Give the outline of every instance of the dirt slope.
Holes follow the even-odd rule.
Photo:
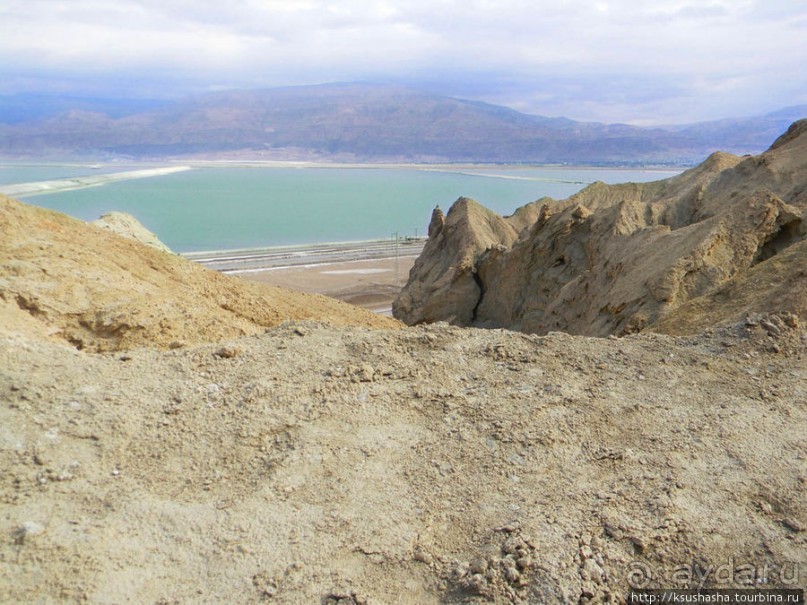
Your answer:
[[[323,319],[337,325],[393,327],[396,322],[329,298],[268,287],[219,274],[180,258],[58,213],[33,207],[0,195],[0,318],[7,318],[0,327],[8,330],[28,323],[32,316],[38,323],[37,329],[66,340],[81,348],[104,350],[149,346],[165,348],[259,333],[288,319]]]
[[[658,328],[672,332],[688,323],[701,329],[715,322],[739,322],[747,310],[777,310],[794,312],[804,318],[803,253],[776,256],[807,237],[807,120],[795,123],[764,155],[743,158],[717,153],[697,167],[671,179],[651,183],[615,185],[595,184],[564,201],[542,203],[536,219],[515,238],[473,238],[478,228],[502,220],[473,202],[461,200],[448,212],[443,229],[429,240],[394,308],[395,316],[410,324],[444,320],[460,325],[507,328],[542,334],[555,330],[601,336]],[[743,289],[745,304],[710,307],[708,302],[728,288]],[[775,298],[752,284],[771,281],[774,273],[785,282]],[[689,314],[712,308],[703,318],[681,319],[685,304]]]
[[[555,334],[545,337],[440,326],[384,331],[292,324],[228,343],[161,352],[146,349],[97,356],[20,336],[0,338],[0,602],[377,604],[618,602],[646,569],[654,574],[648,586],[681,586],[684,578],[706,573],[706,586],[742,585],[749,575],[726,576],[725,568],[752,565],[762,586],[787,586],[807,572],[807,336],[792,317],[765,317],[690,340],[650,334],[610,340]]]

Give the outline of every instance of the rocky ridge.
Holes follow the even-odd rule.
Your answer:
[[[393,309],[395,316],[410,324],[444,320],[460,325],[509,328],[541,335],[557,329],[570,333],[603,336],[655,329],[673,333],[701,330],[717,322],[739,322],[745,313],[776,309],[807,317],[807,220],[807,121],[799,121],[762,155],[742,158],[721,153],[712,154],[703,164],[671,179],[643,184],[606,185],[598,182],[564,201],[540,200],[526,207],[538,218],[516,236],[504,227],[511,219],[500,218],[471,200],[459,199],[446,215],[444,228],[428,241]],[[754,285],[775,281],[776,294]],[[730,291],[733,303],[711,306],[716,298],[727,299]],[[766,279],[769,270],[784,281]],[[692,315],[703,312],[702,321]]]

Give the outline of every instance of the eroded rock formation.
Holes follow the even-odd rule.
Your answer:
[[[798,121],[762,155],[744,158],[716,152],[700,165],[671,179],[642,184],[609,185],[596,183],[564,201],[540,200],[519,210],[514,217],[502,218],[468,199],[459,199],[449,211],[443,229],[429,240],[394,308],[395,316],[410,324],[443,320],[459,325],[509,328],[541,334],[556,330],[597,336],[628,333],[655,327],[670,332],[702,328],[716,321],[738,321],[747,312],[777,309],[805,315],[807,248],[807,120]],[[708,299],[729,292],[742,304],[722,305],[716,314],[708,311]],[[756,286],[766,281],[768,269],[779,276],[774,300],[769,289]],[[693,313],[709,317],[701,322]]]

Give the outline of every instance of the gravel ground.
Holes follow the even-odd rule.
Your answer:
[[[793,316],[754,316],[743,323],[685,339],[650,334],[600,339],[553,333],[545,337],[435,325],[397,330],[334,327],[311,322],[287,323],[250,337],[161,351],[144,348],[96,354],[8,329],[0,333],[0,595],[2,603],[420,603],[620,603],[630,586],[803,586],[807,577],[807,336]]]

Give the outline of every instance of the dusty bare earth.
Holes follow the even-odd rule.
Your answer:
[[[176,256],[118,235],[108,229],[86,224],[59,213],[30,206],[0,195],[0,316],[11,322],[35,322],[36,329],[46,331],[81,348],[99,351],[144,346],[167,348],[258,333],[287,319],[318,319],[339,325],[394,327],[397,322],[330,298],[268,287],[228,277]]]
[[[416,257],[401,257],[397,259],[377,259],[327,264],[303,267],[293,267],[237,274],[240,277],[252,281],[303,292],[320,294],[376,311],[391,309],[391,305],[405,283]]]
[[[807,335],[787,317],[757,317],[742,325],[691,338],[643,335],[610,340],[554,334],[544,337],[441,326],[382,331],[293,322],[252,337],[171,351],[143,349],[97,355],[7,332],[0,342],[0,567],[2,602],[185,603],[552,603],[619,602],[632,582],[667,587],[705,574],[707,587],[758,580],[765,587],[803,585],[807,567],[807,362]]]

